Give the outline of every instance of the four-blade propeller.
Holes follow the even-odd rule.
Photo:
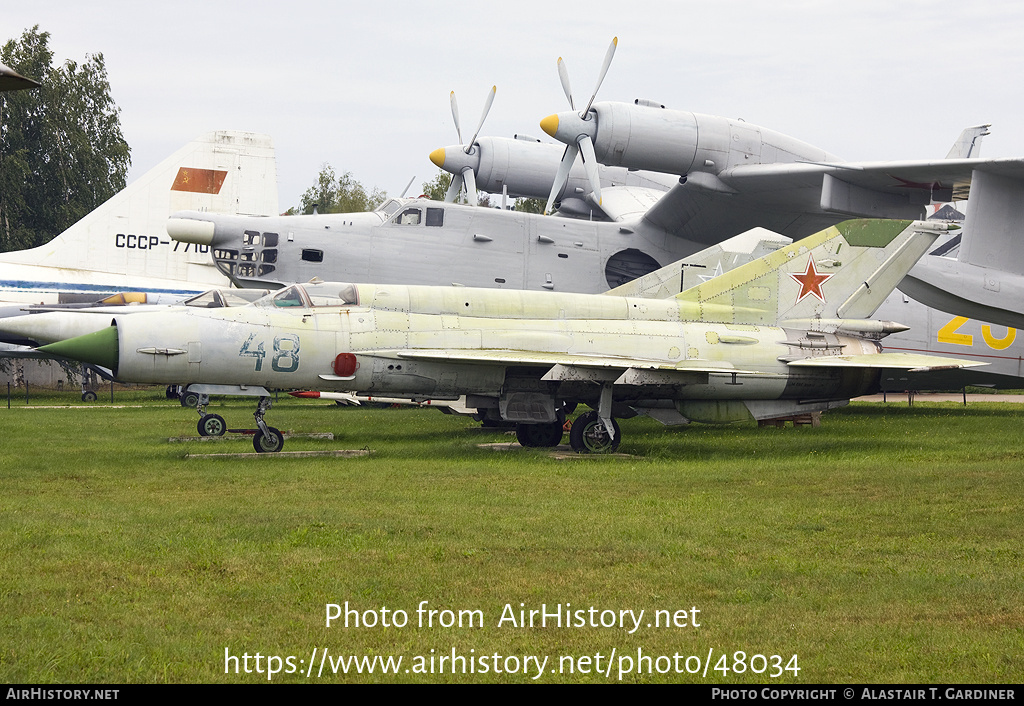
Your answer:
[[[477,127],[473,137],[458,150],[439,148],[430,154],[431,161],[440,168],[453,174],[452,179],[445,197],[445,202],[455,202],[460,191],[465,191],[468,202],[472,205],[477,205],[478,199],[475,171],[479,168],[479,147],[476,142],[494,99],[496,92],[496,86],[492,86],[487,98]],[[462,139],[458,107],[455,92],[451,91],[450,98],[452,115],[460,144]]]
[[[577,155],[581,155],[586,172],[593,194],[594,201],[600,206],[602,202],[598,164],[596,158],[593,143],[593,133],[597,123],[590,114],[590,110],[609,68],[617,46],[617,37],[612,39],[608,49],[594,90],[584,110],[576,115],[566,64],[561,57],[557,62],[559,78],[572,112],[551,115],[543,119],[540,124],[544,131],[567,145],[557,172],[544,212],[549,213],[556,199],[565,187],[569,173]]]

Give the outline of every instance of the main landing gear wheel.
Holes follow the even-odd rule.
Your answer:
[[[560,443],[563,435],[563,424],[558,422],[534,424],[518,423],[516,427],[516,438],[523,447],[555,447]]]
[[[200,401],[199,394],[194,392],[185,392],[180,395],[180,402],[181,406],[187,408],[198,407]]]
[[[97,400],[97,393],[91,390],[87,390],[82,393],[81,397],[83,402],[93,402]]]
[[[253,444],[257,453],[270,453],[279,452],[283,447],[283,434],[276,428],[267,426],[267,435],[262,431],[257,431],[253,439]]]
[[[613,419],[611,420],[614,433],[614,439],[610,438],[604,422],[599,418],[596,411],[589,411],[579,416],[574,422],[570,431],[570,443],[574,451],[578,453],[610,453],[616,451],[621,441],[621,435],[618,423]]]
[[[201,417],[197,425],[199,436],[223,436],[226,430],[226,425],[225,421],[220,415],[214,414],[208,414]]]

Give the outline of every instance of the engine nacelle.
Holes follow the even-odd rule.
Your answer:
[[[681,175],[697,172],[717,174],[734,167],[754,164],[802,161],[842,161],[837,157],[811,145],[782,134],[741,120],[630,103],[606,102],[594,104],[587,121],[580,121],[575,114],[559,114],[556,138],[562,141],[573,140],[584,131],[591,136],[597,158],[602,164]]]

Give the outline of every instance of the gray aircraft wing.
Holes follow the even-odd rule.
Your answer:
[[[854,215],[868,217],[921,218],[927,204],[938,201],[965,200],[969,195],[972,175],[977,171],[1009,178],[1024,178],[1024,159],[1014,158],[993,159],[972,158],[937,160],[835,163],[792,162],[738,166],[715,175],[708,173],[692,173],[650,208],[643,220],[676,236],[708,244],[719,239],[723,232],[740,232],[759,225],[798,238]]]
[[[900,197],[915,191],[934,196],[934,201],[967,200],[972,174],[977,169],[998,175],[1018,177],[1024,176],[1024,159],[1016,158],[987,159],[983,158],[961,159],[885,161],[829,164],[799,163],[779,163],[736,167],[719,175],[728,185],[756,192],[772,190],[789,185],[801,185],[812,179],[827,175],[852,186],[893,197]]]
[[[968,199],[972,176],[977,171],[1013,178],[1024,178],[1024,159],[976,159],[966,159],[883,162],[854,162],[837,164],[798,162],[738,166],[717,174],[693,172],[649,209],[643,217],[645,221],[678,237],[709,244],[720,239],[723,232],[741,232],[760,225],[794,238],[801,238],[850,216],[921,218],[928,203]]]

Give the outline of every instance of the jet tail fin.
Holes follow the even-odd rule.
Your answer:
[[[236,131],[216,131],[199,137],[147,172],[45,245],[27,250],[0,255],[0,263],[87,271],[167,281],[186,281],[196,284],[224,284],[225,280],[215,269],[205,249],[177,244],[167,236],[166,223],[170,214],[183,209],[247,215],[276,215],[278,211],[276,163],[270,136]],[[63,278],[54,270],[53,282]],[[46,278],[34,271],[30,277]]]
[[[703,321],[718,321],[726,323],[775,325],[787,319],[868,319],[940,233],[959,226],[936,222],[857,219],[841,223],[687,290],[675,298],[690,303]]]

